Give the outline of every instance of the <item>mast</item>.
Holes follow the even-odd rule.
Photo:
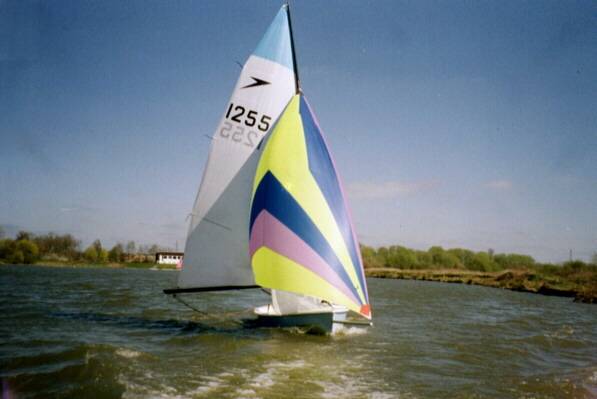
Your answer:
[[[285,6],[287,15],[290,35],[291,48],[292,52],[293,67],[295,79],[295,94],[299,94],[301,92],[297,62],[296,57],[295,46],[294,42],[292,26],[290,12],[290,5],[288,1],[283,5]]]

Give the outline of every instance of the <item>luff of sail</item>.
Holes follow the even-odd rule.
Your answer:
[[[247,59],[223,116],[213,136],[209,156],[200,187],[194,204],[185,247],[184,265],[178,279],[178,288],[248,286],[255,284],[250,265],[246,232],[248,228],[252,183],[258,159],[256,148],[271,128],[295,92],[295,78],[293,54],[287,9],[282,7],[271,24],[252,55]]]
[[[296,95],[292,99],[267,139],[256,172],[253,188],[250,225],[250,252],[255,281],[261,286],[319,298],[334,304],[343,305],[370,320],[371,314],[361,257],[342,187],[326,143],[308,104],[302,95]]]

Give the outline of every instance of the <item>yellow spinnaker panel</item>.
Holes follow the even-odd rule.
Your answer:
[[[334,287],[331,287],[329,283],[313,272],[285,257],[273,251],[266,247],[262,247],[253,254],[252,261],[257,284],[261,286],[282,290],[325,299],[332,303],[343,305],[358,313],[361,306],[352,301]],[[277,273],[271,273],[272,268],[276,269]]]

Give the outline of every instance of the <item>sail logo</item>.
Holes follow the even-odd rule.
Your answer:
[[[266,85],[271,84],[270,82],[251,76],[251,78],[254,82],[243,87],[241,88],[244,89],[249,88]]]

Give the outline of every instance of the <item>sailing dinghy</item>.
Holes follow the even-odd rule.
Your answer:
[[[270,288],[272,303],[253,309],[257,318],[253,324],[274,327],[302,327],[316,331],[330,332],[344,324],[371,325],[371,314],[361,257],[339,176],[318,123],[300,88],[288,5],[284,4],[253,53],[244,65],[232,96],[213,138],[207,163],[191,215],[185,250],[184,263],[178,277],[177,288],[163,290],[167,294],[172,294],[252,288]]]

